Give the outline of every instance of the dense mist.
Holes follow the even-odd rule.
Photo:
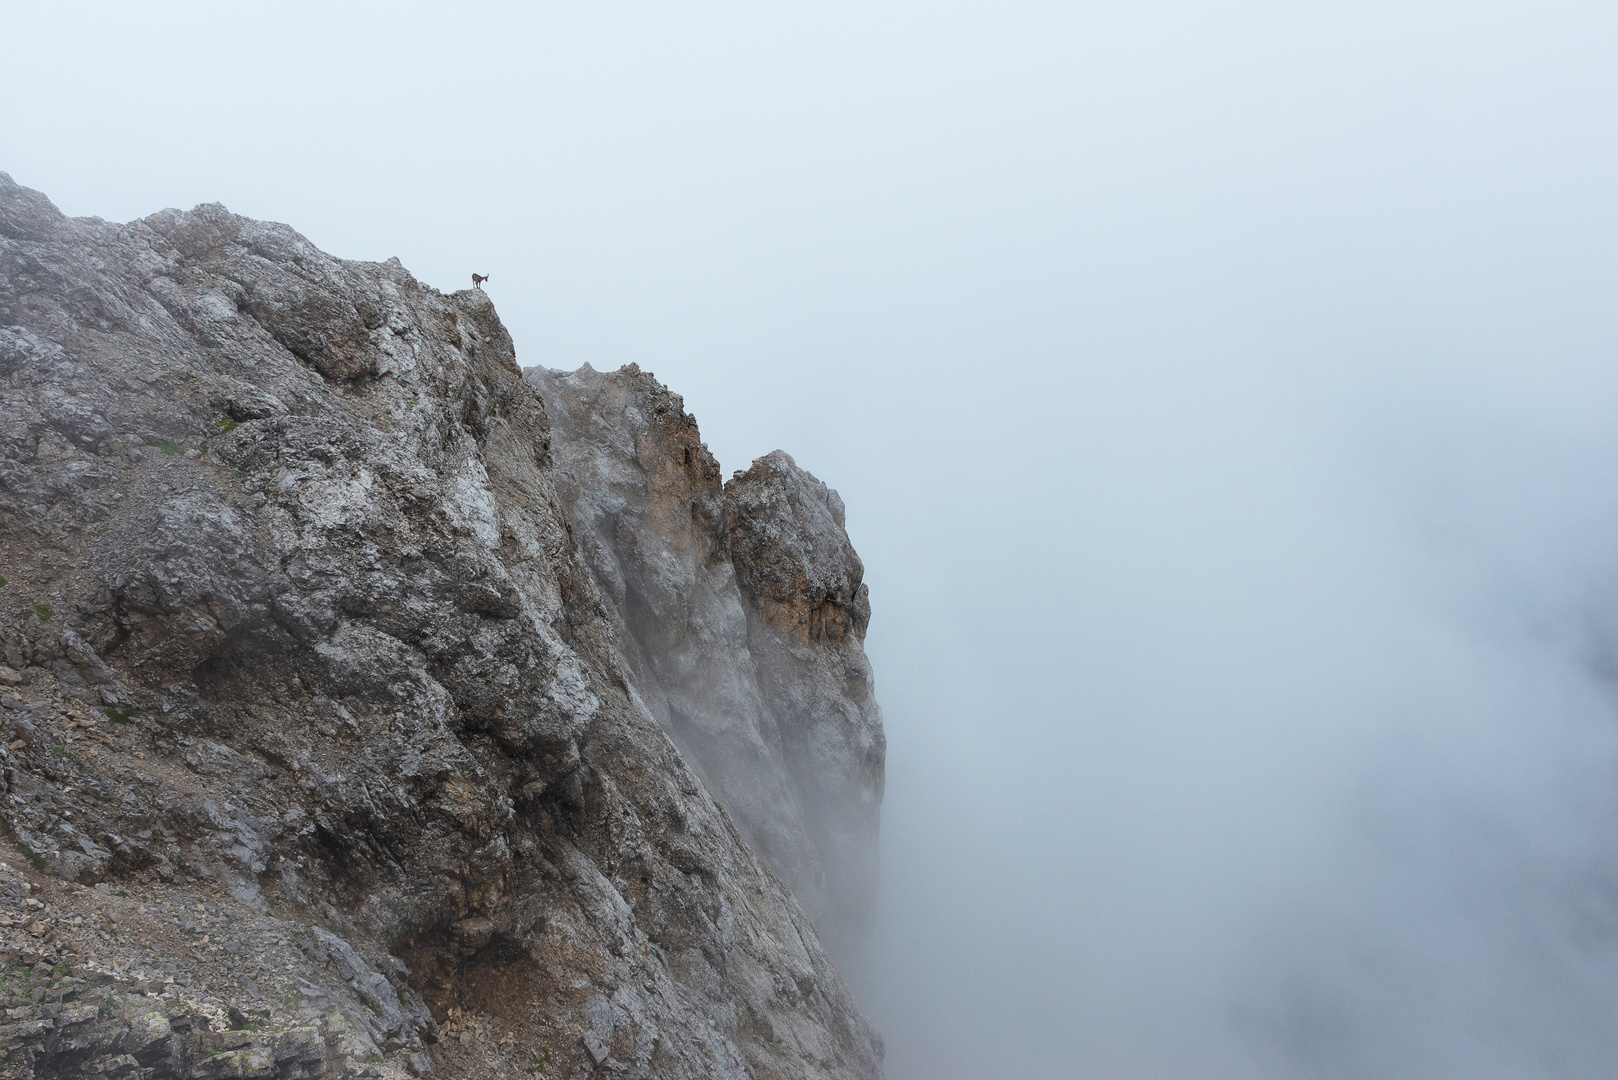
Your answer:
[[[73,213],[123,219],[204,201],[295,225],[336,255],[402,261],[445,290],[483,274],[525,364],[610,369],[634,360],[682,393],[727,472],[778,446],[841,492],[872,593],[871,654],[889,737],[882,913],[869,951],[839,958],[887,1043],[891,1078],[1545,1078],[1609,1076],[1618,1047],[1618,106],[1618,9],[1598,3],[1177,3],[503,6],[289,5],[271,16],[195,5],[45,6],[11,13],[0,112],[0,167]]]
[[[1289,409],[1217,402],[1111,427],[1082,458],[1109,458],[1119,477],[1045,494],[1015,479],[985,519],[947,525],[959,561],[948,601],[900,600],[874,654],[887,679],[891,738],[900,743],[907,710],[922,702],[930,738],[892,756],[885,833],[885,929],[875,974],[896,1076],[1603,1076],[1611,1069],[1618,938],[1618,739],[1611,692],[1613,487],[1609,436],[1576,429],[1568,410],[1520,425],[1502,415],[1328,410],[1303,426]]]

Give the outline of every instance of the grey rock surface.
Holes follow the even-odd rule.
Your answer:
[[[856,949],[871,925],[878,888],[880,808],[884,790],[886,744],[870,666],[862,647],[871,614],[862,565],[845,532],[845,508],[838,494],[801,468],[786,453],[776,450],[735,475],[725,486],[727,542],[747,617],[749,650],[781,736],[785,763],[800,795],[809,833],[826,866],[829,903],[838,916],[827,929]]]
[[[869,927],[877,888],[878,824],[884,777],[885,742],[862,644],[870,614],[862,566],[849,543],[840,498],[778,450],[726,483],[681,398],[633,364],[616,372],[525,370],[549,405],[558,490],[581,554],[606,599],[624,648],[631,685],[704,777],[767,863],[786,881],[825,937],[854,950]]]
[[[0,798],[14,890],[0,901],[0,964],[48,982],[132,979],[176,1007],[218,1016],[214,1041],[156,1034],[144,1044],[78,1015],[0,1034],[0,1076],[367,1075],[848,1078],[880,1076],[881,1047],[792,893],[752,849],[702,779],[755,793],[746,834],[819,908],[838,890],[817,863],[841,835],[817,799],[850,786],[834,772],[858,757],[880,796],[880,742],[825,748],[854,729],[843,719],[755,729],[756,743],[724,716],[672,722],[669,703],[715,692],[680,677],[680,643],[625,641],[622,599],[604,595],[587,548],[561,500],[545,398],[517,369],[513,344],[483,292],[437,293],[398,265],[337,261],[290,230],[206,206],[123,224],[70,218],[0,173]],[[697,528],[651,513],[629,550],[671,567],[658,602],[688,611],[712,648],[748,651],[728,692],[743,712],[770,695],[806,704],[833,685],[792,665],[854,671],[854,621],[839,639],[789,632],[799,607],[823,622],[848,590],[813,582],[798,600],[780,576],[793,557],[826,571],[821,537],[799,537],[784,563],[756,544],[758,612],[736,613],[710,549],[746,536],[753,511],[709,499]],[[762,502],[759,537],[794,521]],[[637,690],[645,669],[665,691],[655,705]],[[684,729],[697,773],[664,731]]]

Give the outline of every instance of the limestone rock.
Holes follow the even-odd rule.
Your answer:
[[[869,929],[877,893],[880,807],[884,789],[886,741],[863,643],[871,612],[862,564],[846,535],[844,505],[837,493],[803,470],[786,453],[776,450],[737,474],[725,486],[727,540],[748,620],[748,642],[763,696],[770,704],[782,741],[785,763],[800,795],[812,841],[833,873],[828,875],[830,904],[840,915],[830,932],[859,938]]]
[[[850,725],[782,727],[775,700],[826,701],[827,685],[790,664],[857,666],[844,638],[781,636],[789,663],[759,631],[777,608],[749,610],[723,562],[741,526],[701,460],[686,465],[698,506],[688,528],[650,498],[644,534],[621,549],[668,570],[643,596],[680,613],[703,648],[624,637],[627,594],[604,593],[590,540],[564,510],[544,394],[522,379],[512,342],[483,292],[437,293],[398,265],[337,261],[289,229],[206,206],[123,224],[70,218],[0,173],[0,663],[18,674],[0,690],[0,796],[17,889],[0,900],[0,959],[14,968],[129,972],[216,1016],[213,1042],[119,1033],[59,1015],[0,1032],[3,1075],[121,1075],[372,1075],[860,1078],[880,1076],[881,1045],[826,954],[810,918],[710,795],[706,775],[761,850],[819,908],[822,847],[826,771],[860,756],[814,742]],[[726,711],[674,722],[672,710],[717,692],[680,666],[736,650]],[[235,1040],[257,1010],[270,1018],[263,1037]],[[649,670],[664,692],[655,704],[638,690]],[[769,594],[782,613],[801,602]]]
[[[531,367],[525,375],[549,405],[558,489],[580,551],[609,604],[608,613],[619,632],[633,687],[811,916],[824,914],[824,870],[807,830],[798,793],[784,767],[780,736],[762,697],[748,647],[747,620],[728,555],[724,499],[719,467],[679,398],[633,366],[608,375],[585,368],[569,374]]]
[[[854,949],[869,926],[876,894],[879,812],[883,788],[885,744],[863,643],[870,612],[862,565],[848,540],[840,498],[778,450],[722,485],[719,468],[681,399],[633,364],[613,373],[528,368],[525,375],[549,404],[558,490],[582,555],[609,604],[635,690],[698,769],[767,862],[789,885],[825,935]]]

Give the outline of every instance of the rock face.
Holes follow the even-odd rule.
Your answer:
[[[290,230],[204,206],[123,225],[70,218],[0,173],[0,791],[13,888],[0,896],[8,1019],[0,1029],[0,1076],[357,1076],[878,1078],[882,1050],[783,877],[829,925],[858,924],[872,893],[883,743],[860,642],[869,610],[836,497],[777,453],[726,487],[676,399],[634,371],[597,379],[619,402],[590,435],[611,449],[590,462],[584,437],[553,441],[548,403],[578,431],[584,376],[521,376],[511,340],[482,292],[439,295],[398,265],[336,261]],[[673,405],[642,425],[653,399]]]
[[[861,564],[847,539],[839,496],[777,451],[722,486],[719,468],[679,397],[633,365],[616,372],[527,370],[526,377],[549,404],[558,490],[572,522],[577,545],[606,599],[622,642],[631,684],[775,871],[785,880],[826,937],[853,950],[869,924],[876,891],[876,859],[885,744],[862,644],[870,613]]]
[[[762,692],[782,737],[785,762],[801,793],[808,830],[826,866],[834,935],[856,948],[871,924],[877,892],[879,812],[883,794],[886,744],[863,642],[871,614],[862,565],[845,532],[844,504],[837,494],[777,450],[735,475],[725,486],[727,540],[747,615],[748,641]]]

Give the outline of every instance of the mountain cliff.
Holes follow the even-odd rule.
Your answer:
[[[579,551],[608,602],[633,688],[820,928],[822,934],[855,949],[868,928],[876,890],[877,839],[885,744],[862,643],[870,612],[862,566],[844,533],[843,506],[837,495],[777,450],[721,486],[719,465],[707,449],[681,399],[632,365],[616,373],[528,371],[526,376],[549,406],[558,492],[572,524]]]
[[[334,260],[291,230],[207,206],[122,224],[71,218],[0,173],[0,797],[3,801],[0,1077],[444,1076],[878,1078],[882,1048],[820,942],[858,940],[873,901],[884,742],[862,643],[870,606],[836,495],[778,451],[725,484],[679,399],[642,373],[520,371],[511,340],[483,292],[437,293],[400,266]]]

